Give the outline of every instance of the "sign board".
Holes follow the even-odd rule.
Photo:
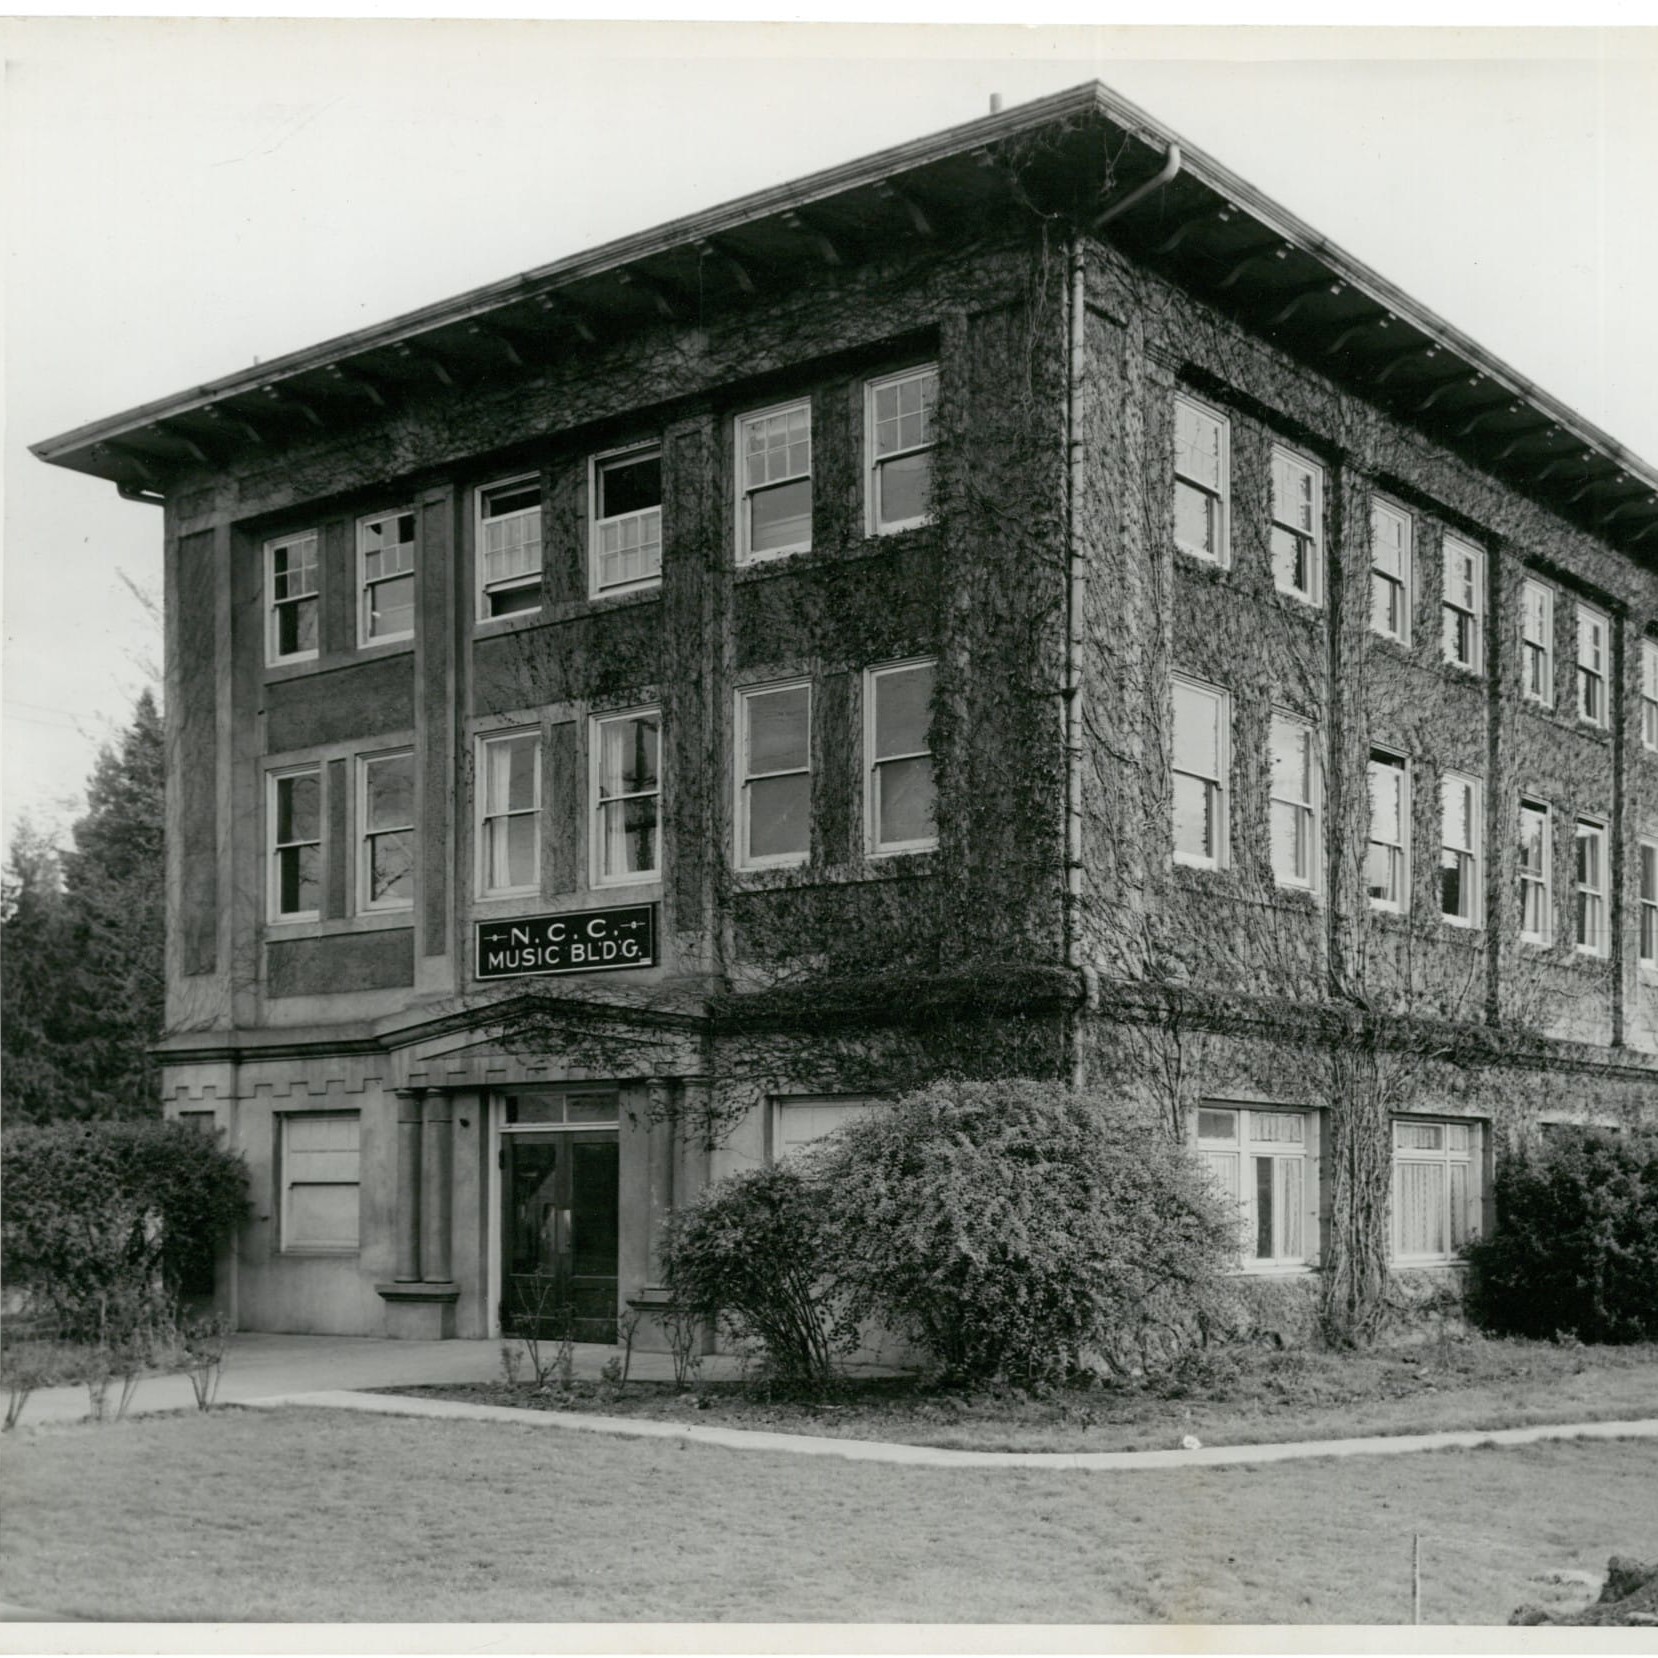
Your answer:
[[[640,905],[615,908],[476,922],[475,976],[481,980],[531,975],[562,974],[651,967],[657,964],[655,905]]]

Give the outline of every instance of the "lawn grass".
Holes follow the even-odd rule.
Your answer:
[[[734,1382],[707,1383],[694,1394],[677,1394],[667,1382],[633,1382],[625,1389],[579,1380],[570,1391],[488,1383],[401,1388],[395,1391],[497,1404],[605,1413],[976,1450],[1078,1451],[1171,1448],[1192,1434],[1207,1444],[1235,1444],[1646,1418],[1658,1415],[1658,1346],[1589,1347],[1459,1336],[1351,1353],[1235,1347],[1203,1354],[1170,1375],[1123,1384],[1060,1389],[1034,1399],[1019,1390],[991,1389],[968,1395],[928,1390],[911,1377],[859,1378],[826,1404],[770,1398]]]
[[[1649,1553],[1658,1534],[1658,1444],[1585,1442],[1215,1469],[1097,1473],[909,1468],[566,1432],[532,1425],[397,1419],[300,1409],[228,1411],[16,1432],[0,1450],[0,1600],[97,1619],[394,1621],[1377,1622],[1409,1621],[1411,1533],[1424,1532],[1424,1621],[1501,1624],[1519,1603],[1543,1597],[1533,1578],[1549,1571],[1601,1571],[1610,1553]]]

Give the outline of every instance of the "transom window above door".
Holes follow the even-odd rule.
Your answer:
[[[617,1094],[611,1090],[577,1091],[515,1091],[505,1095],[505,1127],[538,1128],[565,1126],[584,1127],[614,1125],[619,1119]]]

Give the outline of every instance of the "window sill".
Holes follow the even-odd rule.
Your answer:
[[[415,909],[412,905],[404,909],[379,911],[361,915],[323,919],[315,918],[303,921],[266,921],[264,929],[265,942],[385,931],[408,930],[413,928]]]
[[[1285,1279],[1304,1278],[1316,1274],[1320,1269],[1318,1263],[1309,1261],[1297,1262],[1257,1262],[1236,1262],[1229,1270],[1233,1277],[1256,1279]]]
[[[361,1248],[341,1248],[300,1246],[284,1246],[277,1251],[278,1257],[290,1259],[355,1259],[361,1255]]]

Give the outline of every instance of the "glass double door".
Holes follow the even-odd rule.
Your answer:
[[[556,1340],[568,1331],[575,1341],[611,1344],[616,1340],[618,1301],[619,1144],[616,1130],[519,1131],[502,1134],[503,1254],[503,1299],[499,1314],[503,1333],[521,1333]]]

